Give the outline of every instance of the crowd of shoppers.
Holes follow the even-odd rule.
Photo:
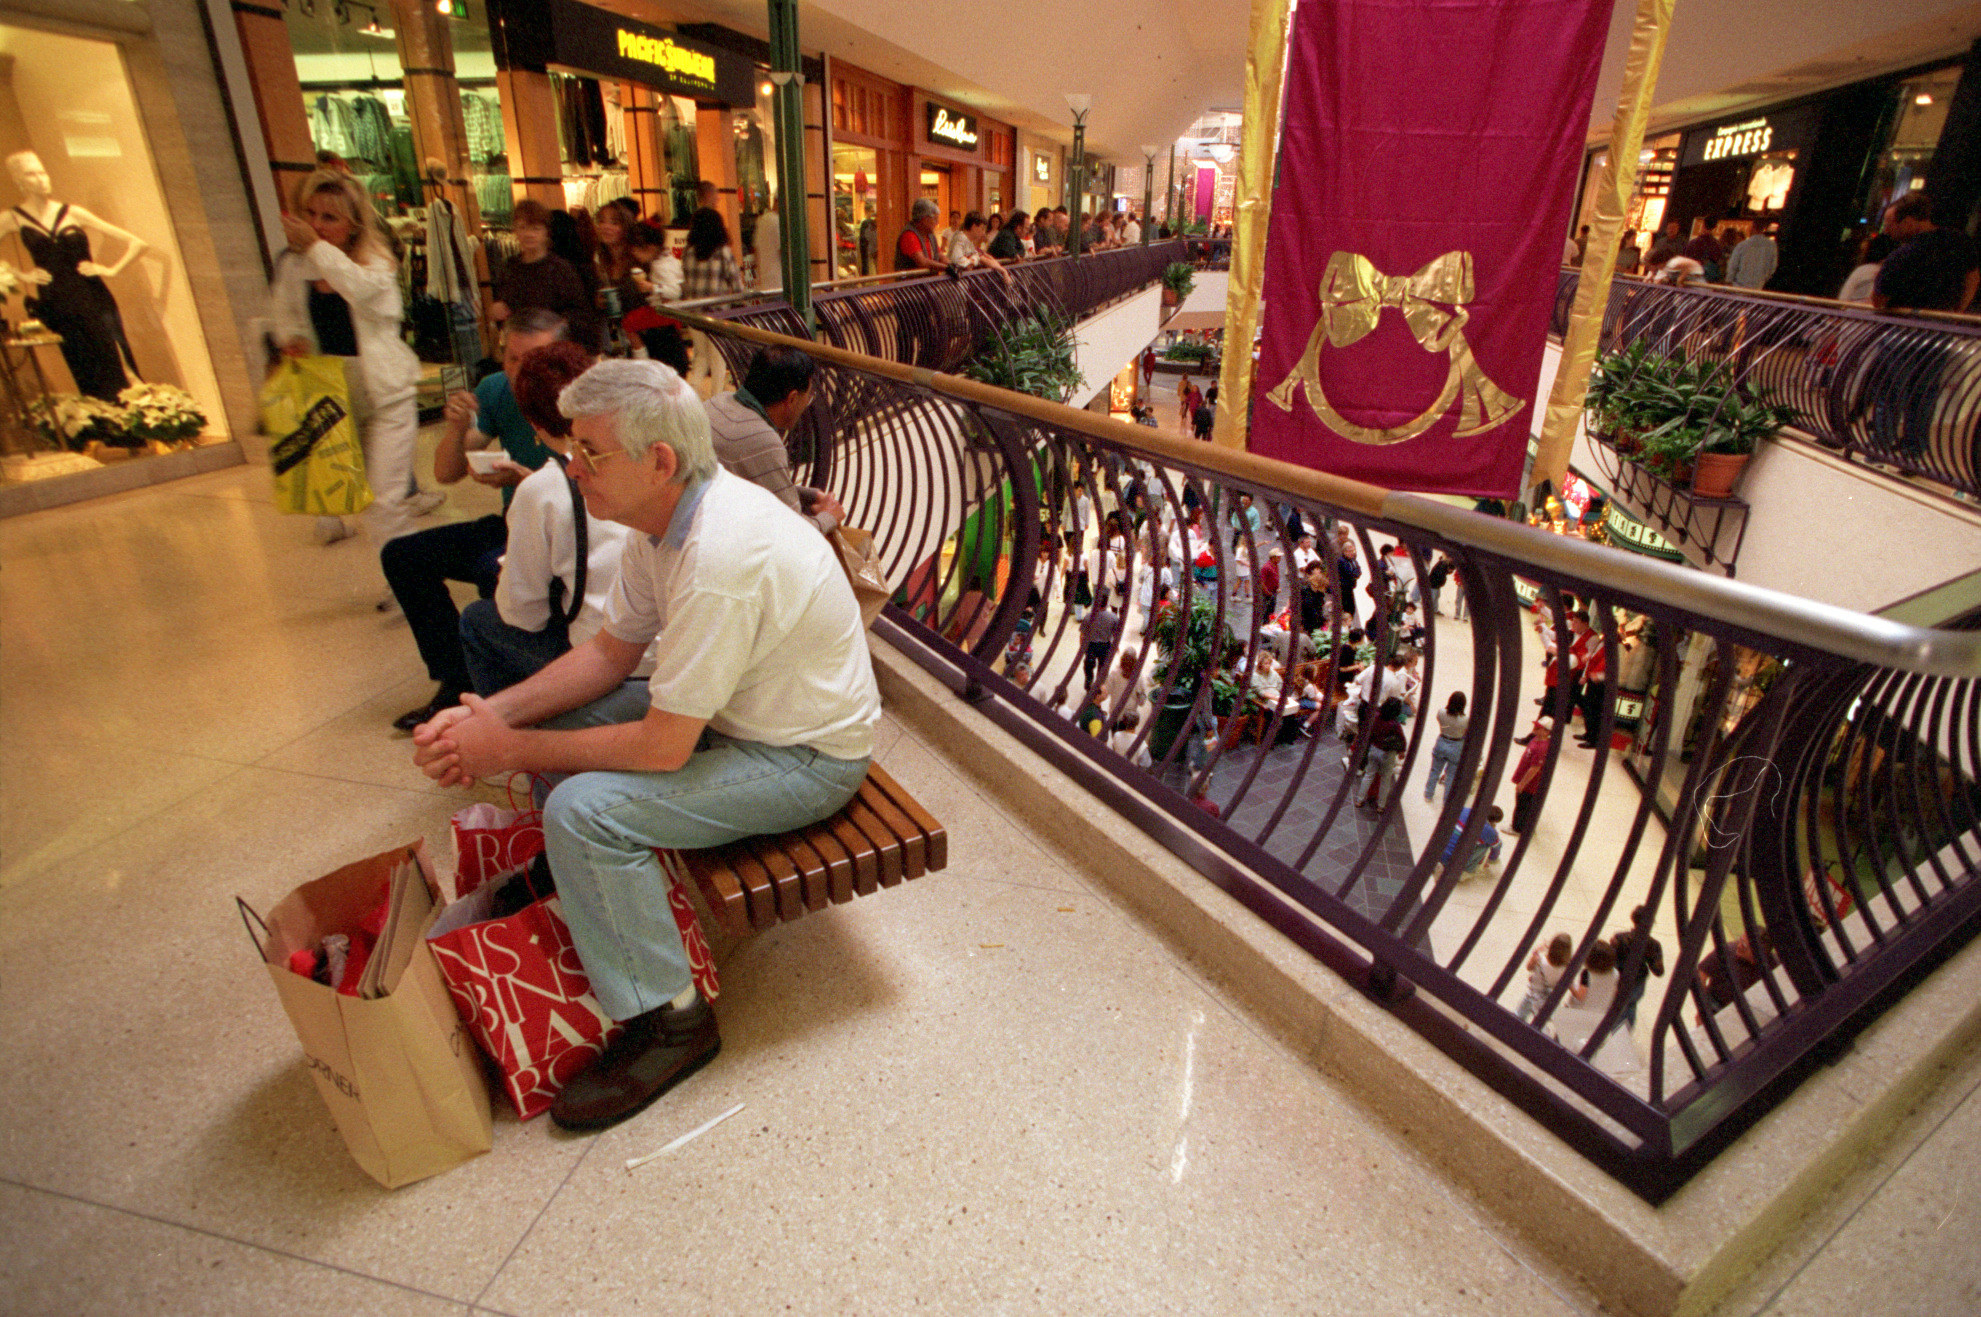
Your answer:
[[[1934,203],[1925,192],[1911,191],[1893,200],[1882,213],[1878,229],[1855,240],[1850,270],[1833,294],[1839,300],[1893,310],[1967,311],[1975,300],[1976,246],[1960,226],[1935,222]],[[1645,251],[1633,230],[1621,236],[1616,271],[1621,274],[1639,274],[1659,282],[1686,285],[1720,285],[1757,290],[1767,288],[1781,267],[1780,223],[1735,220],[1733,214],[1695,218],[1687,235],[1678,219],[1666,221]],[[1590,228],[1586,224],[1565,244],[1564,265],[1580,265],[1586,254]],[[1881,273],[1887,260],[1898,256],[1898,272],[1881,288]]]
[[[1068,254],[1072,250],[1073,230],[1067,207],[1041,208],[1034,213],[1019,209],[1008,213],[950,212],[946,226],[937,202],[921,197],[912,203],[909,223],[896,240],[893,268],[897,271],[957,272],[980,266],[997,269],[1016,262]],[[1080,231],[1080,249],[1086,253],[1140,244],[1141,227],[1133,212],[1110,212],[1095,216]]]

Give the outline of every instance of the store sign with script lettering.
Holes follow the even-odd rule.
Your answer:
[[[927,106],[927,136],[932,141],[946,143],[966,151],[974,151],[978,148],[980,137],[975,117],[930,102]]]

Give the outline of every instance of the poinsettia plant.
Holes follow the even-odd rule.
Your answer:
[[[120,447],[129,443],[125,410],[119,406],[94,397],[72,393],[50,395],[30,401],[27,406],[29,419],[42,438],[51,445],[80,450],[93,440]]]
[[[142,440],[174,443],[197,437],[206,426],[207,418],[190,395],[170,384],[140,383],[129,386],[118,395],[124,411],[126,431]]]

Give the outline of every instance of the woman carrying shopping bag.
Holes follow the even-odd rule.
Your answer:
[[[350,175],[320,168],[303,179],[282,222],[290,248],[279,256],[271,288],[271,326],[280,351],[289,356],[327,355],[343,359],[352,413],[359,429],[372,500],[363,520],[375,547],[408,531],[416,512],[409,497],[418,426],[416,395],[420,361],[401,337],[402,303],[396,261],[366,193]],[[353,533],[340,517],[319,517],[318,540],[328,544]]]

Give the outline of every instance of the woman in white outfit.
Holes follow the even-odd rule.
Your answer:
[[[271,288],[271,322],[280,349],[287,355],[327,354],[344,358],[352,412],[360,431],[368,482],[374,499],[363,520],[375,547],[408,531],[414,511],[408,498],[418,430],[416,398],[419,360],[399,335],[403,312],[397,268],[381,225],[363,189],[346,173],[317,169],[298,186],[292,211],[281,216],[290,249],[279,257]],[[339,518],[319,518],[318,537],[327,543],[352,533]]]

